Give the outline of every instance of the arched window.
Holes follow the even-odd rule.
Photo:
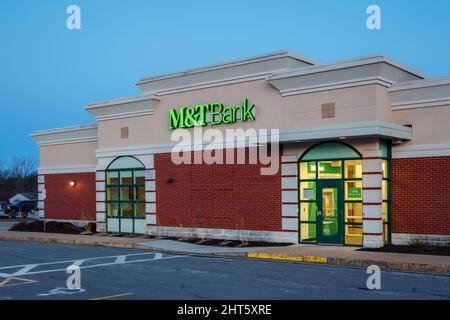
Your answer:
[[[106,171],[106,199],[107,221],[107,231],[109,232],[145,234],[145,167],[139,160],[133,157],[127,156],[115,159],[108,167]]]
[[[144,169],[144,165],[139,160],[134,157],[128,156],[125,156],[117,158],[109,165],[107,170],[112,170],[133,169]]]
[[[350,146],[346,144],[338,142],[325,142],[316,145],[306,151],[301,157],[301,161],[312,160],[340,159],[357,158],[361,158],[361,154],[357,150]]]
[[[299,196],[300,228],[300,242],[313,243],[324,243],[362,245],[362,158],[360,153],[349,145],[339,142],[324,142],[316,145],[306,151],[299,160]]]

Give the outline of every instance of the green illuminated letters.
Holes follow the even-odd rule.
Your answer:
[[[241,105],[226,107],[221,103],[217,102],[208,104],[201,104],[191,107],[181,107],[178,111],[175,109],[169,109],[169,129],[186,128],[190,128],[196,126],[206,126],[209,121],[210,125],[228,124],[237,122],[239,120],[243,122],[250,120],[255,121],[254,106],[253,104],[249,104],[247,97]],[[206,115],[208,111],[211,119],[208,121]]]
[[[211,104],[210,115],[211,113],[211,124],[214,125],[221,124],[222,122],[223,117],[222,115],[223,105],[220,103],[215,103]],[[219,119],[217,120],[216,121],[216,116]]]
[[[243,109],[244,113],[243,111],[242,121],[247,121],[248,118],[252,119],[254,122],[255,118],[253,113],[252,113],[254,106],[255,105],[250,105],[250,108],[248,105],[248,100],[246,99],[244,99]]]
[[[170,123],[169,127],[172,129],[180,128],[184,128],[185,127],[184,122],[184,112],[185,108],[180,108],[179,112],[177,113],[178,112],[174,109],[169,109],[170,119]]]

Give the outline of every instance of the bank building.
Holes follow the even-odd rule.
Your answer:
[[[450,242],[450,78],[433,78],[380,54],[324,64],[289,52],[279,52],[180,72],[140,79],[136,84],[142,91],[140,95],[89,104],[84,109],[93,116],[93,124],[38,131],[31,134],[40,149],[39,184],[39,215],[47,221],[66,221],[80,226],[94,221],[98,232],[146,235],[261,241],[280,243],[330,244],[366,247],[381,247],[387,244],[410,244],[413,240],[442,246]],[[269,175],[261,175],[262,163],[228,164],[174,164],[171,155],[175,143],[171,137],[178,130],[192,131],[201,127],[204,131],[210,128],[224,132],[228,129],[279,129],[277,149],[280,169]],[[244,155],[248,156],[252,149],[265,146],[244,146]]]

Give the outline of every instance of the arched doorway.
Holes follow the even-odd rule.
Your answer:
[[[362,207],[362,156],[357,150],[350,146],[341,142],[324,142],[311,147],[300,157],[298,167],[299,187],[299,239],[301,243],[347,244],[352,245],[362,245],[362,228],[363,220]]]
[[[107,232],[113,232],[131,234],[145,234],[146,230],[145,209],[145,166],[137,159],[130,156],[116,158],[108,167],[106,171],[106,190]]]

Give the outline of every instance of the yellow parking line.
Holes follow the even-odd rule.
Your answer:
[[[36,283],[36,282],[40,282],[38,280],[34,280],[21,278],[15,277],[7,277],[9,278],[5,278],[1,283],[0,281],[0,287],[7,287],[20,285]],[[13,280],[17,280],[22,281],[24,282],[17,283],[7,284]]]
[[[134,293],[124,293],[120,294],[114,295],[103,297],[88,299],[91,300],[105,300],[113,298],[121,297],[131,295]]]
[[[325,264],[329,261],[327,257],[317,256],[299,256],[284,254],[271,253],[259,252],[248,252],[247,257],[251,258],[264,259],[275,260],[286,261],[303,262],[312,263]]]
[[[13,278],[11,277],[7,277],[9,278],[5,278],[1,283],[0,281],[0,287],[5,285],[10,282]]]

